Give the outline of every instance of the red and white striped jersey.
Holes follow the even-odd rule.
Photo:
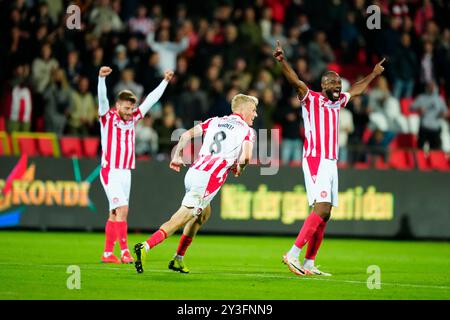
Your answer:
[[[338,154],[339,111],[341,107],[345,107],[350,98],[349,92],[341,93],[337,101],[330,100],[319,92],[309,90],[302,101],[302,113],[305,131],[305,138],[303,152],[303,157],[317,157],[329,159],[337,159]]]
[[[210,172],[214,178],[218,178],[223,181],[227,176],[231,166],[236,163],[241,153],[244,141],[248,141],[254,143],[256,136],[254,130],[248,126],[240,114],[233,114],[228,116],[211,118],[198,125],[201,125],[204,135],[204,139],[202,147],[199,153],[199,157],[195,160],[191,167],[203,171]]]
[[[122,120],[118,113],[115,109],[111,109],[105,114],[100,117],[101,134],[102,156],[101,163],[103,168],[130,169],[135,169],[135,125],[142,117],[142,113],[138,107],[134,112],[131,120],[127,121]]]

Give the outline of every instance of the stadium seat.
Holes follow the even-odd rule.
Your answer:
[[[396,139],[397,143],[397,148],[417,148],[417,136],[413,134],[398,134],[395,139]]]
[[[0,117],[0,131],[6,131],[6,122],[4,117]]]
[[[100,142],[100,139],[96,137],[89,137],[82,139],[82,143],[83,151],[84,156],[88,158],[96,158],[98,155],[98,150]]]
[[[401,170],[412,170],[414,167],[414,161],[412,153],[405,150],[397,149],[399,150],[393,150],[390,155],[389,162],[389,166],[394,169]]]
[[[413,102],[413,99],[411,98],[402,98],[400,101],[400,103],[401,111],[403,115],[407,116],[411,114],[410,108]]]
[[[370,168],[370,164],[367,162],[356,162],[353,166],[354,169],[363,170],[369,169]]]
[[[389,164],[385,162],[385,161],[382,156],[376,156],[374,160],[374,165],[375,169],[380,170],[385,170],[389,169]]]
[[[79,157],[79,158],[83,156],[82,150],[81,139],[77,137],[61,137],[60,140],[61,152],[64,157]]]
[[[430,171],[431,169],[431,167],[428,161],[428,159],[424,151],[422,150],[416,150],[415,153],[417,165],[420,170],[425,171]]]
[[[37,138],[37,144],[40,155],[43,156],[53,157],[55,156],[55,152],[54,148],[53,141],[47,138]]]
[[[445,152],[444,151],[436,150],[431,150],[429,154],[429,162],[432,169],[443,171],[449,171],[450,169],[450,168],[447,161]]]
[[[39,153],[36,141],[33,137],[17,137],[17,141],[20,154],[25,154],[29,156],[39,156]]]
[[[363,144],[367,144],[369,140],[373,133],[369,128],[365,128],[365,129],[362,136],[362,142]]]

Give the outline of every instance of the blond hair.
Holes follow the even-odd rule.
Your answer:
[[[240,107],[243,104],[248,102],[253,103],[257,106],[259,102],[257,98],[256,97],[242,94],[238,94],[234,96],[231,102],[231,106],[232,112],[236,112]]]
[[[129,90],[123,90],[118,93],[117,99],[121,101],[128,101],[134,104],[137,102],[137,97]]]

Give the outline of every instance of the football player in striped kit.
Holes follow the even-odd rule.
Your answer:
[[[207,221],[211,213],[210,203],[225,182],[229,172],[233,172],[235,176],[239,176],[251,159],[255,135],[254,130],[250,127],[257,116],[256,108],[258,104],[258,98],[251,96],[240,94],[233,97],[231,104],[232,114],[228,116],[211,118],[185,132],[181,137],[169,167],[178,172],[184,164],[182,157],[183,149],[191,139],[204,135],[202,147],[197,158],[186,173],[185,182],[186,193],[177,212],[144,242],[135,245],[136,260],[135,265],[137,272],[141,274],[144,270],[143,265],[147,252],[163,241],[179,229],[184,227],[177,251],[173,259],[169,263],[169,269],[183,273],[189,272],[183,260],[184,254],[201,226]]]
[[[118,93],[115,108],[111,108],[107,97],[105,79],[112,71],[110,67],[104,66],[99,69],[98,88],[99,110],[99,118],[101,130],[101,143],[102,149],[100,178],[109,202],[109,216],[105,230],[105,249],[101,261],[105,263],[133,263],[134,261],[129,252],[127,242],[127,222],[130,187],[131,183],[131,170],[135,168],[135,127],[137,123],[161,97],[173,76],[173,71],[166,71],[163,79],[156,89],[151,92],[137,108],[136,106],[138,101],[135,95],[129,90],[124,90]],[[120,261],[113,253],[116,240],[118,240],[121,251]]]
[[[377,64],[369,75],[357,82],[346,92],[341,92],[342,85],[340,76],[334,71],[325,72],[321,80],[322,92],[311,91],[304,82],[300,80],[285,58],[281,46],[277,40],[277,46],[273,53],[274,58],[281,64],[283,74],[294,88],[302,104],[302,113],[305,129],[305,137],[302,164],[309,205],[313,207],[313,211],[306,219],[292,247],[283,257],[283,261],[293,273],[302,276],[308,274],[330,276],[330,274],[320,271],[315,264],[315,259],[323,238],[326,225],[331,215],[332,206],[338,207],[338,179],[337,168],[339,117],[340,108],[345,107],[352,97],[362,94],[371,82],[384,71],[383,63],[384,59]],[[308,247],[303,265],[299,261],[299,257],[302,247],[308,243]]]

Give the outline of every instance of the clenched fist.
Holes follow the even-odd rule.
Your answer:
[[[109,75],[112,71],[112,69],[111,68],[106,66],[102,66],[99,71],[99,77],[105,77]]]

